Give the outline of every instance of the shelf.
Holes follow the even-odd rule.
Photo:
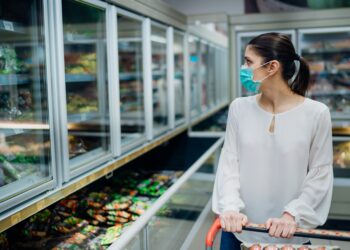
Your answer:
[[[311,96],[322,96],[339,95],[350,95],[350,90],[341,89],[339,90],[323,91],[318,91],[320,90],[314,91],[309,91],[308,95]]]
[[[3,20],[0,20],[0,31],[5,31],[18,33],[23,34],[27,33],[25,27],[20,24],[15,22]]]
[[[66,33],[64,37],[64,43],[67,44],[96,44],[100,42],[106,43],[106,39],[95,39],[97,38],[86,36],[88,35],[78,34]]]
[[[96,81],[96,76],[89,74],[65,74],[65,81],[68,83],[88,82]]]
[[[0,74],[0,86],[12,85],[16,85],[27,84],[31,82],[31,80],[29,76],[25,74]]]
[[[120,73],[119,75],[119,79],[122,81],[126,81],[133,80],[137,79],[142,78],[143,75],[142,72],[126,72],[124,73]]]
[[[331,115],[332,119],[341,120],[346,120],[347,124],[350,125],[350,113],[338,112],[331,112]]]
[[[90,121],[96,119],[100,117],[100,114],[96,112],[89,112],[85,113],[80,113],[72,114],[68,114],[68,123],[77,123],[81,122]]]
[[[166,76],[166,72],[165,72],[161,70],[152,70],[152,74],[153,78],[155,76]]]
[[[301,54],[314,54],[331,53],[350,53],[350,48],[338,49],[340,48],[310,48],[306,49],[303,49],[301,52]]]

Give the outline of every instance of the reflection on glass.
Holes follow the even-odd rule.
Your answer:
[[[174,81],[175,95],[175,117],[176,121],[183,119],[185,116],[185,98],[184,93],[185,89],[184,78],[184,36],[181,34],[175,32],[174,35],[174,51],[175,61],[174,65],[175,69],[175,77]]]
[[[97,156],[102,154],[109,150],[109,123],[108,108],[107,85],[106,48],[105,11],[79,1],[69,0],[62,0],[63,14],[64,44],[65,73],[67,102],[69,145],[69,159],[77,158],[70,164],[74,167],[77,163],[82,164],[89,160],[96,159]],[[89,157],[81,162],[80,155]]]
[[[334,142],[334,146],[333,147],[334,149],[333,162],[334,160],[333,165],[335,168],[350,169],[350,141],[337,141],[339,142]]]
[[[13,1],[1,1],[0,8],[0,132],[0,201],[6,200],[10,196],[37,185],[51,177],[51,172],[49,167],[50,157],[49,117],[48,112],[47,89],[45,66],[45,50],[43,28],[43,10],[42,1],[37,0],[15,0]]]
[[[214,162],[212,158],[209,158],[198,171],[191,176],[159,211],[156,216],[154,216],[149,224],[148,230],[149,234],[149,243],[150,249],[164,249],[165,244],[170,249],[181,249],[182,245],[188,236],[193,226],[203,210],[210,200],[213,187],[213,174],[212,174]],[[168,237],[170,235],[173,237]]]
[[[333,32],[326,31],[318,33],[306,34],[308,33],[302,34],[300,47],[301,49],[301,55],[308,61],[311,72],[311,85],[308,93],[310,97],[326,104],[331,110],[333,118],[342,118],[349,119],[350,111],[350,30],[348,29],[343,31]]]
[[[191,96],[190,100],[191,110],[191,116],[193,117],[199,114],[201,109],[201,103],[200,98],[201,92],[199,76],[200,54],[200,44],[199,40],[194,38],[195,37],[189,37],[189,43],[190,65],[190,88]]]
[[[215,49],[213,46],[209,46],[208,50],[208,54],[207,61],[208,59],[207,70],[207,84],[206,88],[207,94],[206,92],[207,99],[207,103],[209,107],[210,108],[214,107],[215,103],[215,91],[216,93],[215,86],[217,74],[215,71],[216,67],[215,60]]]
[[[142,22],[123,15],[118,14],[118,37],[119,59],[120,98],[121,120],[122,144],[125,145],[143,137],[145,130],[144,99],[143,93],[142,58]]]
[[[209,64],[209,48],[208,44],[204,43],[201,43],[200,50],[201,54],[200,67],[200,77],[202,85],[201,104],[201,105],[203,109],[204,110],[208,109],[208,88],[209,72],[208,68]]]
[[[166,29],[158,27],[159,26],[152,25],[151,39],[152,53],[152,63],[153,95],[153,121],[154,133],[157,134],[162,133],[168,126],[168,113],[167,90],[168,88],[166,78],[167,80],[166,50],[167,46],[166,41]]]

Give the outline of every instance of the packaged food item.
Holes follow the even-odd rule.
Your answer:
[[[248,250],[262,250],[262,247],[258,244],[254,244],[248,248],[250,249]]]
[[[295,248],[291,245],[285,245],[280,249],[283,250],[295,250]]]
[[[108,215],[111,216],[116,216],[124,218],[130,218],[131,216],[131,214],[125,211],[108,211]]]
[[[117,225],[112,227],[107,228],[106,232],[102,238],[101,241],[101,245],[109,245],[111,244],[121,235],[122,227],[121,225]]]
[[[300,250],[309,250],[311,249],[307,246],[301,246],[297,249]]]
[[[109,210],[123,210],[128,208],[131,204],[131,202],[120,203],[119,201],[113,201],[111,202],[106,204],[103,208],[103,209],[108,211]]]
[[[117,216],[113,216],[109,215],[111,216],[107,216],[107,218],[110,224],[111,223],[125,223],[129,222],[129,219],[127,218],[125,218]]]

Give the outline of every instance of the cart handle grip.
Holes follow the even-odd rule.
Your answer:
[[[213,244],[215,237],[217,233],[221,228],[220,219],[218,218],[216,218],[214,222],[210,228],[208,233],[206,237],[206,246],[211,247],[213,246]]]
[[[336,231],[332,230],[314,229],[309,229],[297,228],[296,232],[295,232],[294,236],[301,237],[315,238],[322,239],[333,240],[346,241],[350,241],[350,232],[348,231]],[[217,232],[221,229],[220,219],[216,218],[207,235],[206,242],[208,246],[212,246],[214,240]],[[267,233],[270,231],[266,228],[264,224],[247,223],[247,225],[243,227],[243,230],[248,231]]]

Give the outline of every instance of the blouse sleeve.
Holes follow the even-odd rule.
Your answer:
[[[303,183],[301,194],[297,199],[293,200],[285,207],[285,211],[294,216],[299,227],[308,228],[314,228],[325,223],[329,212],[331,202],[333,185],[333,169],[332,165],[333,161],[332,136],[332,127],[330,113],[328,109],[327,109],[321,113],[320,116],[315,135],[311,144],[309,159],[309,164],[308,173]]]
[[[238,212],[244,208],[244,204],[240,197],[239,190],[240,189],[239,174],[238,160],[237,153],[237,132],[236,105],[236,101],[233,101],[230,106],[229,111],[226,128],[224,143],[220,156],[214,186],[212,201],[212,209],[214,213],[219,214],[228,211],[234,211]]]

